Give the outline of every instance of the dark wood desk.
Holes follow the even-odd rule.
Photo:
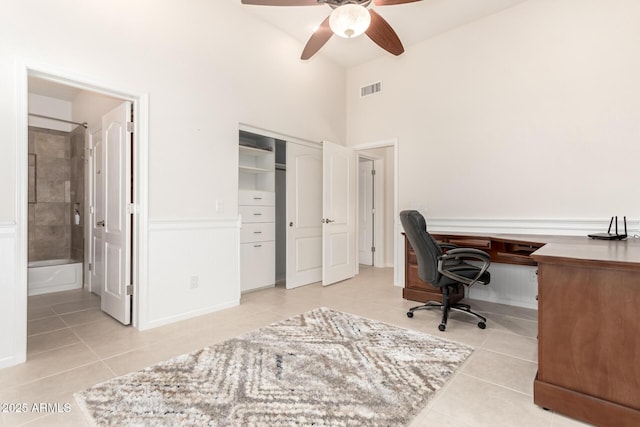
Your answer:
[[[640,238],[621,241],[602,241],[581,237],[460,233],[433,233],[436,240],[488,251],[493,262],[538,266],[538,373],[534,381],[534,404],[598,426],[625,427],[640,427]],[[432,299],[438,300],[440,290],[417,278],[417,261],[410,245],[405,237],[405,281],[403,298],[423,302]]]
[[[585,239],[581,237],[513,234],[496,234],[435,232],[431,235],[438,241],[457,245],[461,247],[477,248],[486,251],[490,255],[492,262],[520,265],[536,266],[536,262],[530,255],[546,244],[552,242],[568,243],[579,242]],[[403,298],[414,301],[423,302],[431,300],[442,302],[442,296],[440,288],[434,287],[419,278],[418,273],[417,260],[412,247],[405,236],[405,285],[403,289]],[[456,302],[465,296],[462,291],[458,294],[453,294],[451,298],[452,302]]]
[[[580,244],[549,243],[531,255],[538,264],[538,290],[539,294],[538,323],[538,373],[534,383],[534,402],[538,405],[598,426],[640,426],[640,243],[636,240],[607,242],[586,240]]]

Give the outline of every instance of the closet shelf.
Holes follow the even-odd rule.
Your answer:
[[[274,168],[262,168],[250,166],[244,166],[240,165],[239,167],[239,171],[245,173],[257,174],[274,172]]]
[[[272,150],[258,148],[247,146],[239,145],[239,149],[241,153],[246,155],[261,156],[272,154],[274,154]]]

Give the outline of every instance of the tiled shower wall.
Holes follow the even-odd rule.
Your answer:
[[[80,198],[79,204],[81,215],[83,206],[82,200],[84,189],[83,163],[82,159],[83,153],[81,148],[74,161],[70,133],[33,127],[29,127],[29,225],[29,261],[72,258],[79,254],[78,260],[82,260],[82,226],[74,226],[74,202],[78,197],[72,198],[72,186]],[[84,128],[81,129],[82,143],[84,145]],[[79,237],[72,238],[79,228]]]

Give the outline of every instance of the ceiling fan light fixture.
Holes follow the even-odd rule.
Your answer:
[[[356,37],[364,33],[368,28],[371,22],[371,17],[368,10],[363,6],[355,4],[346,4],[335,8],[331,14],[329,24],[332,31],[337,35],[344,38],[351,38]]]

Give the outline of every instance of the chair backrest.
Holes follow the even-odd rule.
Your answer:
[[[421,213],[415,210],[405,210],[400,213],[400,218],[407,238],[417,256],[418,266],[418,274],[421,279],[433,285],[437,285],[441,276],[438,272],[437,266],[438,264],[438,257],[442,255],[442,250],[433,237],[426,231],[426,222]]]

